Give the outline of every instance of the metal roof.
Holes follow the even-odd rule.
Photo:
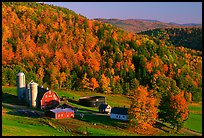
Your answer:
[[[128,115],[128,108],[114,107],[111,109],[111,113],[115,114]]]
[[[32,84],[38,85],[38,84],[34,82],[30,82],[30,84],[31,84],[34,85]]]
[[[106,109],[108,105],[109,104],[100,104],[99,108],[102,109]]]
[[[26,75],[22,72],[20,72],[16,75],[19,76],[23,76]]]
[[[105,97],[103,96],[84,96],[86,97],[81,97],[79,98],[80,100],[87,99],[89,100],[92,99],[104,98],[105,100]]]
[[[75,111],[70,108],[63,108],[65,109],[60,108],[56,108],[56,109],[49,110],[55,113],[64,112],[73,112]]]

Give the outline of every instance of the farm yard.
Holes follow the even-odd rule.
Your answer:
[[[80,105],[76,102],[80,99],[78,98],[89,95],[100,95],[105,96],[108,104],[112,107],[129,107],[130,102],[129,99],[120,95],[110,95],[100,94],[89,92],[81,92],[61,90],[57,90],[55,91],[58,95],[60,97],[64,96],[69,98],[68,103],[74,107],[77,107],[77,111],[74,118],[69,118],[57,120],[57,119],[46,117],[41,114],[42,117],[32,115],[36,113],[41,113],[42,110],[35,108],[29,108],[25,106],[20,105],[17,100],[16,87],[2,87],[2,135],[5,136],[30,136],[34,135],[43,136],[81,136],[85,135],[92,136],[138,136],[139,134],[134,133],[129,130],[127,126],[127,122],[115,120],[110,118],[109,115],[99,113],[97,107],[88,107]],[[178,133],[167,133],[172,130],[167,126],[163,125],[160,129],[156,127],[152,129],[148,135],[169,136],[194,136],[196,135],[184,130],[191,130],[201,134],[202,132],[202,104],[190,104],[188,105],[190,112],[189,119],[185,123],[185,129]],[[27,111],[27,114],[23,114],[22,111]]]

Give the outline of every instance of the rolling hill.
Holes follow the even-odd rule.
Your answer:
[[[198,51],[180,46],[175,46],[168,43],[168,39],[160,39],[159,37],[149,36],[145,34],[138,34],[129,32],[108,23],[104,23],[97,20],[91,20],[66,8],[34,2],[2,2],[2,86],[16,86],[16,74],[19,72],[24,72],[26,79],[26,84],[32,80],[37,83],[53,90],[57,90],[61,89],[72,90],[74,93],[91,91],[94,93],[110,95],[115,99],[117,94],[127,98],[131,97],[136,98],[142,102],[147,103],[142,117],[150,117],[145,114],[154,113],[153,119],[156,118],[157,111],[154,106],[164,107],[158,100],[163,100],[164,104],[168,103],[161,98],[167,98],[170,102],[170,94],[174,95],[179,95],[183,101],[194,102],[198,102],[202,101],[202,51]],[[18,121],[13,123],[8,120],[14,116],[5,116],[5,119],[8,124],[15,126],[15,123],[19,125]],[[182,102],[182,107],[187,110],[186,102]],[[145,125],[148,124],[147,119],[142,119]],[[166,38],[166,34],[160,33],[162,37]],[[156,23],[152,21],[152,26]],[[179,101],[177,97],[172,97]],[[141,94],[136,96],[137,92]],[[13,130],[13,127],[8,128]]]
[[[132,32],[137,33],[149,30],[151,30],[159,28],[170,28],[187,27],[191,27],[195,26],[198,27],[202,27],[202,24],[188,23],[190,24],[179,24],[171,22],[169,23],[161,22],[156,20],[140,19],[127,19],[123,20],[119,19],[107,19],[97,18],[94,20],[97,20],[105,23],[109,23],[113,25],[121,28],[129,32]]]
[[[178,46],[182,46],[196,50],[202,51],[202,28],[200,27],[181,27],[179,28],[162,28],[145,31],[138,33],[141,34],[145,34],[152,37],[156,37],[172,45]]]
[[[189,49],[183,47],[167,46],[165,41],[158,38],[145,35],[136,34],[127,32],[110,24],[101,22],[96,20],[91,20],[68,9],[51,5],[28,2],[23,3],[13,2],[4,2],[2,6],[2,85],[15,85],[15,75],[20,71],[24,72],[27,78],[26,82],[32,80],[42,85],[56,89],[63,88],[78,90],[90,90],[103,93],[111,93],[115,94],[119,93],[127,95],[139,85],[147,86],[151,89],[155,89],[157,84],[156,76],[160,75],[167,79],[174,81],[179,89],[188,92],[191,88],[194,101],[200,100],[200,90],[202,90],[202,52]],[[190,77],[191,81],[184,85],[186,76]]]

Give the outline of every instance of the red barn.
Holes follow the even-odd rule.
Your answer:
[[[38,87],[38,93],[37,97],[38,101],[37,100],[38,104],[37,104],[39,108],[44,109],[52,109],[58,106],[60,102],[60,98],[58,97],[56,93],[50,90],[45,89],[40,87]]]
[[[74,118],[74,110],[73,110],[70,108],[55,108],[57,109],[52,109],[48,111],[45,112],[45,116],[51,117],[57,119],[70,118]]]

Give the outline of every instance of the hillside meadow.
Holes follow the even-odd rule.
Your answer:
[[[85,116],[83,119],[76,115],[73,119],[69,118],[67,119],[57,120],[45,117],[39,118],[34,118],[16,114],[14,109],[6,106],[2,107],[2,135],[5,136],[81,136],[85,135],[94,136],[136,136],[142,134],[137,134],[130,131],[127,127],[127,122],[122,122],[110,119],[110,116]],[[185,127],[191,130],[202,133],[202,104],[190,104],[188,105],[190,112],[189,119],[185,123]],[[111,105],[112,107],[117,106],[123,107],[124,105],[128,107],[130,103],[129,99],[121,95],[105,95],[107,103]],[[16,97],[17,90],[16,87],[2,87],[3,92],[2,95],[2,103],[9,103],[14,105],[17,104],[14,100]],[[77,101],[81,96],[92,95],[97,93],[87,92],[81,92],[62,90],[55,90],[60,97],[63,96],[73,98]],[[166,133],[171,129],[162,127],[163,129],[154,128],[151,133],[146,135],[152,135],[165,136],[169,135],[182,136],[190,135],[183,132],[177,133]],[[87,107],[81,106],[75,103],[68,103],[77,107],[85,109],[95,111],[99,110],[95,107]],[[87,132],[87,134],[83,134],[83,132]],[[97,95],[102,95],[101,93]]]

